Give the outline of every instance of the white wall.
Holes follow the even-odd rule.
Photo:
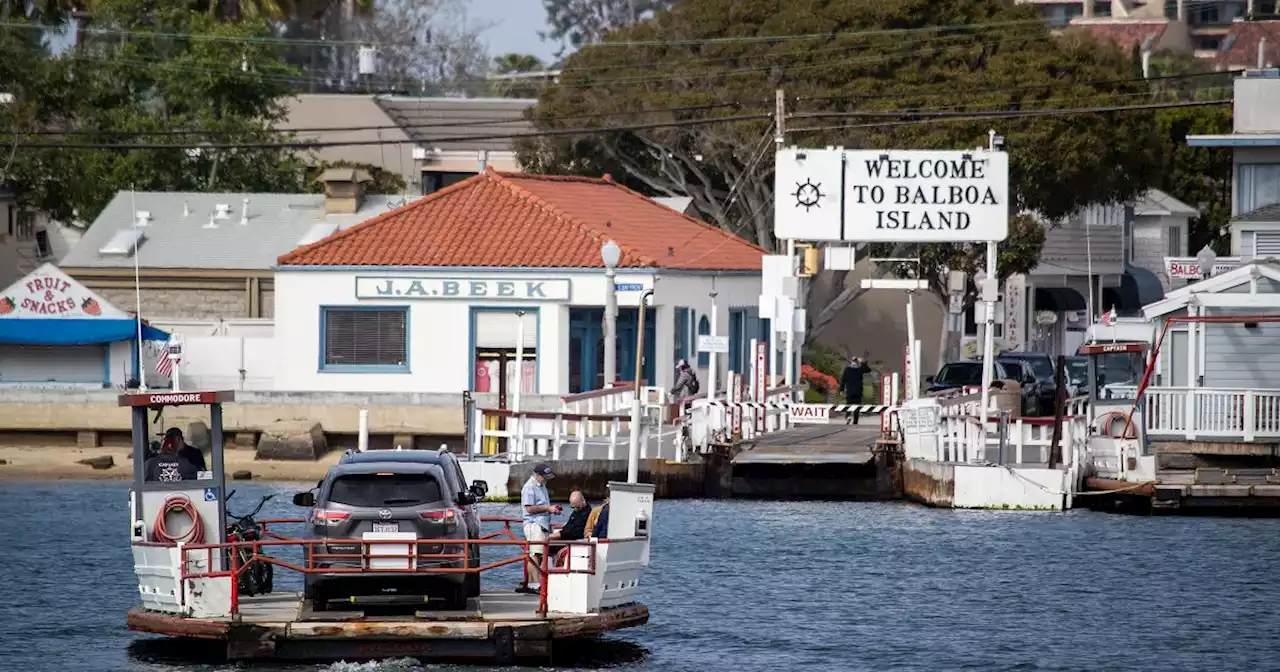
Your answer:
[[[708,275],[663,275],[658,279],[655,290],[655,302],[658,306],[658,324],[655,336],[658,342],[655,350],[657,383],[667,388],[673,385],[675,361],[674,352],[675,339],[674,308],[678,306],[690,308],[694,311],[691,321],[695,334],[701,315],[710,315],[712,301],[710,294],[716,292],[716,332],[726,337],[730,334],[729,314],[731,308],[744,308],[757,307],[762,289],[761,275],[736,275],[715,277]],[[728,365],[728,355],[717,355],[718,387],[723,387]],[[709,368],[698,368],[698,375],[703,390],[707,389]],[[692,352],[689,363],[697,365],[696,335],[690,345]]]
[[[569,386],[569,307],[602,307],[605,302],[605,277],[603,271],[524,271],[508,273],[458,270],[426,271],[369,271],[277,271],[275,275],[275,390],[442,392],[455,393],[468,389],[471,383],[470,308],[538,307],[538,394],[567,394]],[[409,306],[409,373],[328,373],[319,371],[320,306],[381,305]],[[617,284],[638,284],[656,289],[652,305],[657,307],[655,366],[658,385],[669,386],[674,383],[674,306],[690,307],[700,316],[710,311],[712,285],[717,293],[719,332],[727,335],[729,308],[757,306],[761,283],[759,275],[738,276],[683,275],[665,274],[655,281],[652,275],[618,272]],[[451,300],[355,299],[356,276],[505,280],[569,279],[572,284],[569,302]],[[619,307],[636,306],[641,292],[629,291],[618,293]]]

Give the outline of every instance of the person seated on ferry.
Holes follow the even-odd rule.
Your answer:
[[[179,453],[179,445],[181,440],[166,436],[160,447],[160,452],[147,460],[144,466],[144,477],[146,481],[155,482],[175,482],[185,480],[195,480],[197,476],[197,467]]]
[[[568,520],[560,529],[552,532],[549,538],[553,540],[569,541],[585,539],[587,520],[592,510],[581,491],[575,490],[570,493],[569,501],[572,512]],[[556,549],[555,544],[551,548]]]
[[[607,539],[608,519],[609,499],[606,499],[601,506],[597,507],[591,511],[586,523],[586,528],[591,531],[591,537],[599,539]]]

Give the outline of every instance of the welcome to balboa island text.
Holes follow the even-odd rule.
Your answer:
[[[967,230],[971,225],[970,213],[956,206],[984,206],[999,205],[992,188],[985,183],[987,164],[984,158],[930,159],[929,160],[880,158],[864,160],[867,176],[872,180],[904,180],[918,183],[885,186],[856,184],[850,187],[854,201],[860,205],[885,206],[876,208],[876,230]],[[917,184],[925,181],[952,182],[948,184]],[[923,209],[902,206],[934,206]]]

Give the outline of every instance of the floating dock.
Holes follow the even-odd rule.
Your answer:
[[[508,664],[550,660],[554,642],[598,635],[647,623],[648,607],[638,603],[604,609],[592,614],[554,614],[538,617],[538,596],[491,590],[472,600],[467,611],[425,610],[403,615],[369,616],[363,611],[334,611],[312,612],[299,593],[283,593],[241,598],[239,617],[191,618],[137,608],[131,609],[126,620],[130,630],[168,636],[226,642],[227,660],[365,660],[401,656],[430,660],[462,660]]]

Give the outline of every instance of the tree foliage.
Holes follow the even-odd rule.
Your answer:
[[[387,195],[401,195],[406,193],[407,186],[402,176],[397,172],[369,164],[341,160],[335,161],[322,162],[307,168],[307,191],[314,193],[322,193],[325,185],[317,179],[325,171],[332,168],[351,168],[363,171],[372,179],[364,185],[365,193]]]
[[[993,0],[813,0],[791,4],[766,0],[684,0],[647,21],[610,33],[605,39],[645,44],[583,49],[566,59],[558,85],[546,88],[531,116],[540,130],[579,126],[592,114],[614,125],[721,117],[772,111],[774,88],[785,90],[791,115],[787,123],[787,142],[810,147],[961,149],[985,145],[989,127],[1007,137],[1013,212],[1034,211],[1050,221],[1072,214],[1084,205],[1130,200],[1156,180],[1160,151],[1150,113],[1080,114],[994,119],[957,118],[924,120],[902,114],[1132,105],[1151,95],[1144,85],[1133,82],[1128,56],[1073,32],[1054,37],[1031,9]],[[650,194],[688,194],[706,220],[768,248],[772,246],[772,122],[752,121],[522,141],[518,148],[525,167],[542,172],[596,174],[607,172]],[[922,256],[928,274],[952,265],[971,266],[982,252],[965,245],[897,246],[888,256]],[[813,286],[837,297],[823,309],[810,305],[811,337],[862,291],[844,287],[845,274],[827,272]],[[1002,271],[1033,268],[1042,238],[1026,220],[1014,227],[1016,242],[1009,242]],[[817,39],[729,40],[770,35],[824,35]]]
[[[222,23],[207,14],[178,9],[156,10],[141,0],[101,0],[95,9],[95,25],[118,37],[83,45],[73,57],[55,57],[14,42],[10,34],[3,35],[4,68],[14,67],[8,54],[22,57],[14,106],[4,110],[4,126],[30,131],[72,131],[76,135],[17,137],[18,146],[0,180],[18,188],[26,204],[67,223],[89,223],[118,190],[197,191],[300,191],[303,169],[295,153],[282,149],[160,149],[38,148],[41,142],[87,144],[131,142],[165,144],[190,144],[193,140],[226,143],[275,143],[283,138],[271,128],[284,114],[283,100],[297,75],[265,45],[245,40],[270,34],[265,22]]]
[[[1188,135],[1230,134],[1232,130],[1232,112],[1229,105],[1218,106],[1161,110],[1156,114],[1155,126],[1162,139],[1162,168],[1155,186],[1198,210],[1201,215],[1191,220],[1188,251],[1192,256],[1208,244],[1219,254],[1229,254],[1233,162],[1230,150],[1189,146],[1185,140]]]
[[[543,0],[549,30],[541,35],[543,39],[562,43],[558,56],[586,45],[599,42],[608,31],[627,26],[652,14],[669,8],[676,0]]]

